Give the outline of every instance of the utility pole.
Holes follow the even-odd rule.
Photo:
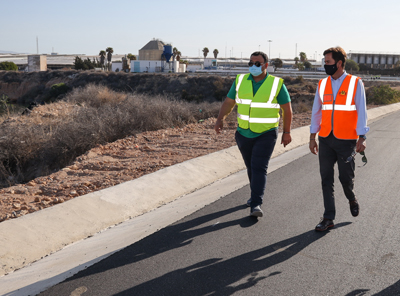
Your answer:
[[[227,43],[226,41],[225,52],[225,60],[227,57]]]
[[[270,53],[270,45],[272,41],[273,40],[268,40],[269,44],[269,53],[268,58],[270,59],[271,58]]]

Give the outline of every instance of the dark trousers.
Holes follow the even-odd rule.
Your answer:
[[[332,133],[327,137],[319,137],[319,151],[318,153],[319,157],[320,171],[324,204],[325,211],[323,217],[325,218],[334,220],[336,212],[334,194],[334,166],[337,161],[339,173],[339,179],[342,185],[346,198],[350,201],[355,200],[354,188],[355,168],[355,164],[354,159],[348,163],[344,163],[355,149],[356,144],[356,140],[343,140],[337,139]]]
[[[269,162],[276,143],[278,132],[277,130],[271,130],[255,138],[247,138],[243,136],[238,132],[236,132],[235,137],[238,146],[246,166],[251,190],[251,207],[255,207],[262,204],[267,178],[267,171]]]

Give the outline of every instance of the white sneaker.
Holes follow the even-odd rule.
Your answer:
[[[251,209],[251,211],[250,216],[257,217],[263,217],[263,212],[261,208],[259,207],[261,206],[257,206]]]

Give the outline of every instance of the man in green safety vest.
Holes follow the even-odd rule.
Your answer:
[[[259,217],[263,217],[263,212],[261,208],[267,179],[267,169],[278,135],[279,118],[280,118],[279,112],[282,108],[283,122],[283,130],[281,142],[285,148],[291,141],[290,129],[291,131],[292,112],[290,96],[284,84],[282,79],[268,74],[267,70],[268,64],[268,58],[266,54],[260,51],[252,53],[248,64],[250,73],[237,75],[237,76],[227,96],[220,109],[218,117],[214,127],[216,132],[220,133],[223,128],[223,122],[237,104],[237,113],[238,127],[235,136],[236,141],[246,166],[251,190],[251,195],[246,204],[251,208],[250,216]]]

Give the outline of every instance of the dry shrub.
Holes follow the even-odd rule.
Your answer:
[[[296,103],[292,104],[292,110],[294,114],[297,114],[305,112],[310,111],[312,110],[312,106],[306,102],[298,102],[300,103]]]
[[[118,103],[126,99],[127,95],[126,93],[115,92],[104,86],[92,84],[90,84],[83,88],[76,88],[68,95],[66,99],[67,101],[82,105],[96,108],[100,108],[102,105]]]
[[[66,96],[65,100],[35,108],[29,116],[19,116],[3,122],[0,131],[0,187],[10,186],[16,183],[28,182],[34,178],[52,173],[68,165],[76,158],[97,145],[115,141],[138,132],[156,130],[171,127],[179,127],[204,119],[217,116],[221,104],[204,102],[198,104],[181,101],[165,96],[150,96],[124,93],[112,91],[106,87],[93,85],[82,88],[76,89]]]

